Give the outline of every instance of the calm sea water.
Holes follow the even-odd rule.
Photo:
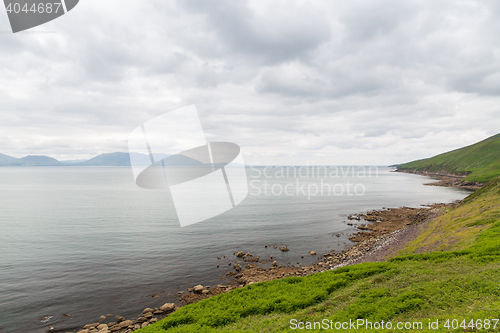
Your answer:
[[[426,203],[449,202],[464,198],[468,193],[457,189],[422,185],[432,180],[421,176],[390,172],[389,167],[365,168],[349,166],[323,170],[311,168],[247,168],[250,185],[250,194],[241,205],[221,215],[200,223],[180,228],[168,190],[145,190],[135,186],[130,168],[124,167],[78,167],[0,168],[0,332],[46,332],[49,326],[61,331],[72,331],[109,313],[130,317],[136,316],[146,307],[154,307],[175,299],[176,292],[199,283],[207,285],[220,283],[220,276],[229,269],[228,260],[217,260],[225,254],[234,260],[233,251],[249,251],[262,257],[276,255],[281,263],[292,262],[310,263],[312,257],[300,258],[309,251],[340,250],[351,244],[347,237],[356,230],[346,225],[346,215],[384,207],[419,206]],[[284,253],[264,245],[287,245],[291,252]],[[157,298],[147,297],[152,294],[160,294]],[[334,233],[342,233],[342,237],[335,237]]]

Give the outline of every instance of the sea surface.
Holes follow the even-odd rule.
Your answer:
[[[168,301],[176,301],[175,293],[197,284],[213,285],[223,282],[220,277],[230,269],[228,262],[235,259],[233,252],[241,250],[264,258],[274,255],[280,264],[292,263],[311,264],[313,256],[300,257],[310,251],[341,250],[352,244],[347,237],[357,231],[346,223],[347,215],[385,207],[411,206],[460,200],[469,194],[459,189],[422,185],[434,181],[428,177],[392,172],[392,168],[348,166],[320,168],[313,167],[247,167],[249,194],[241,204],[223,214],[202,222],[181,228],[168,190],[146,190],[135,185],[131,170],[127,167],[34,167],[0,168],[0,332],[46,332],[51,325],[54,331],[69,332],[98,321],[100,315],[113,314],[134,318],[146,307],[158,307]],[[283,253],[272,246],[289,246],[290,252]]]

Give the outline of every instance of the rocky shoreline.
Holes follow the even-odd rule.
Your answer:
[[[435,179],[439,180],[439,182],[427,183],[423,185],[436,186],[453,187],[467,190],[474,191],[482,187],[485,184],[478,182],[466,182],[462,180],[467,176],[465,175],[455,175],[442,173],[438,173],[424,172],[413,170],[400,170],[398,169],[394,172],[398,172],[414,174],[431,177]]]
[[[345,222],[358,230],[348,238],[356,244],[341,252],[331,251],[320,255],[313,250],[303,253],[300,257],[313,256],[317,259],[309,266],[294,265],[290,263],[279,265],[273,256],[264,259],[248,252],[238,251],[224,257],[233,259],[229,264],[230,270],[224,275],[228,283],[211,286],[197,285],[178,292],[177,296],[179,300],[178,304],[167,303],[159,308],[147,308],[137,317],[129,319],[113,315],[101,316],[99,322],[86,325],[77,333],[129,333],[152,324],[171,314],[181,306],[193,303],[206,298],[254,283],[284,278],[290,276],[305,276],[310,274],[353,264],[369,261],[381,261],[386,260],[387,256],[396,254],[398,250],[417,236],[422,225],[443,213],[446,208],[456,206],[456,204],[437,204],[416,208],[405,207],[397,208],[385,208],[364,213],[349,215]],[[275,249],[283,252],[294,251],[286,246],[274,246]],[[267,268],[260,266],[267,266],[272,261],[271,267]]]

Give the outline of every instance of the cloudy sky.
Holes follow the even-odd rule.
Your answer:
[[[430,156],[479,141],[500,131],[500,1],[292,1],[194,0],[176,1],[154,0],[81,0],[77,7],[57,20],[22,33],[12,34],[6,12],[0,9],[0,153],[21,157],[29,154],[48,155],[60,159],[89,158],[102,152],[127,151],[127,136],[138,125],[162,113],[196,103],[207,138],[212,141],[229,141],[241,145],[247,163],[278,164],[392,164]]]

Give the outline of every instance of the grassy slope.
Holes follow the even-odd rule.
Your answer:
[[[361,318],[373,321],[391,321],[395,326],[398,321],[421,321],[425,331],[437,331],[426,329],[428,320],[455,318],[467,319],[467,325],[471,319],[500,318],[500,177],[464,200],[463,204],[430,224],[420,237],[389,262],[360,264],[304,277],[295,277],[255,284],[184,307],[158,323],[137,331],[141,333],[162,332],[269,332],[292,331],[289,323],[291,319],[314,322],[325,319],[342,322]],[[417,253],[428,250],[435,251],[428,253]],[[447,331],[441,327],[440,331]]]
[[[416,161],[400,165],[397,169],[425,172],[447,173],[459,175],[468,175],[464,180],[471,181],[486,182],[500,176],[500,133],[494,136],[472,145],[426,159]]]

